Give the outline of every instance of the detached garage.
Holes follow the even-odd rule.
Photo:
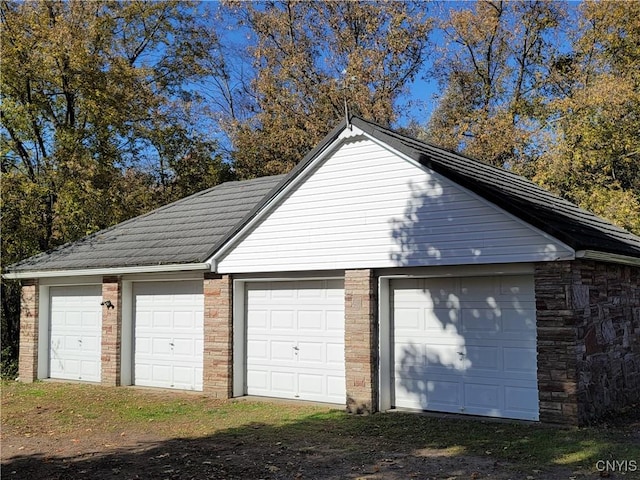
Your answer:
[[[355,117],[337,127],[288,174],[219,185],[75,242],[7,267],[5,277],[22,280],[20,379],[55,378],[200,391],[219,398],[248,395],[331,402],[356,413],[408,409],[574,424],[587,423],[640,401],[640,238],[510,172],[433,146]]]

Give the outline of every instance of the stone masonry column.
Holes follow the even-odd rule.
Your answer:
[[[37,379],[38,356],[39,322],[39,283],[37,279],[23,281],[21,291],[20,326],[19,353],[19,379],[21,382],[30,383]]]
[[[112,306],[111,308],[105,305],[102,306],[102,329],[101,352],[101,384],[109,386],[119,386],[121,382],[121,351],[122,329],[122,282],[121,277],[115,276],[104,276],[102,284],[102,298],[104,302],[110,301]]]
[[[231,398],[233,393],[233,362],[232,285],[232,278],[227,275],[205,274],[203,287],[204,293],[204,347],[203,386],[204,393],[211,396],[224,399]]]
[[[576,316],[572,304],[573,269],[571,262],[544,262],[535,265],[535,285],[537,332],[537,346],[538,354],[537,361],[540,422],[578,425],[577,372],[577,357]]]
[[[377,283],[372,270],[368,269],[361,270],[350,270],[345,272],[345,353],[347,412],[363,414],[376,412],[378,408],[378,335],[377,318]]]

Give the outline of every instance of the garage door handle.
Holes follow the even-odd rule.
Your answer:
[[[173,342],[168,343],[171,345],[169,346],[172,346],[173,348],[174,344]]]
[[[299,347],[297,346],[293,346],[293,349],[296,351],[300,350],[299,349]]]

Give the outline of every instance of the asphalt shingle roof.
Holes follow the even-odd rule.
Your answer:
[[[69,243],[55,249],[24,260],[11,266],[8,271],[58,270],[196,263],[204,262],[211,255],[218,245],[241,221],[285,176],[281,175],[236,182],[229,182],[213,187],[91,235],[75,242]]]
[[[8,272],[19,272],[141,266],[198,263],[204,262],[257,213],[278,192],[305,170],[306,166],[330,145],[345,128],[344,120],[288,174],[238,182],[228,182],[198,193],[74,242],[24,260],[8,267]],[[575,205],[508,171],[417,140],[354,116],[351,123],[371,136],[477,194],[530,224],[564,242],[576,250],[592,250],[636,257],[640,257],[640,238]]]

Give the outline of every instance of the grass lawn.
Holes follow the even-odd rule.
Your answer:
[[[474,419],[466,417],[423,415],[397,412],[367,416],[353,416],[326,406],[299,403],[240,400],[223,401],[208,398],[196,393],[168,392],[135,388],[111,388],[92,385],[39,382],[34,384],[2,383],[2,478],[266,478],[398,478],[492,478],[496,479],[615,478],[640,478],[640,415],[635,414],[600,427],[562,429],[533,424]]]

